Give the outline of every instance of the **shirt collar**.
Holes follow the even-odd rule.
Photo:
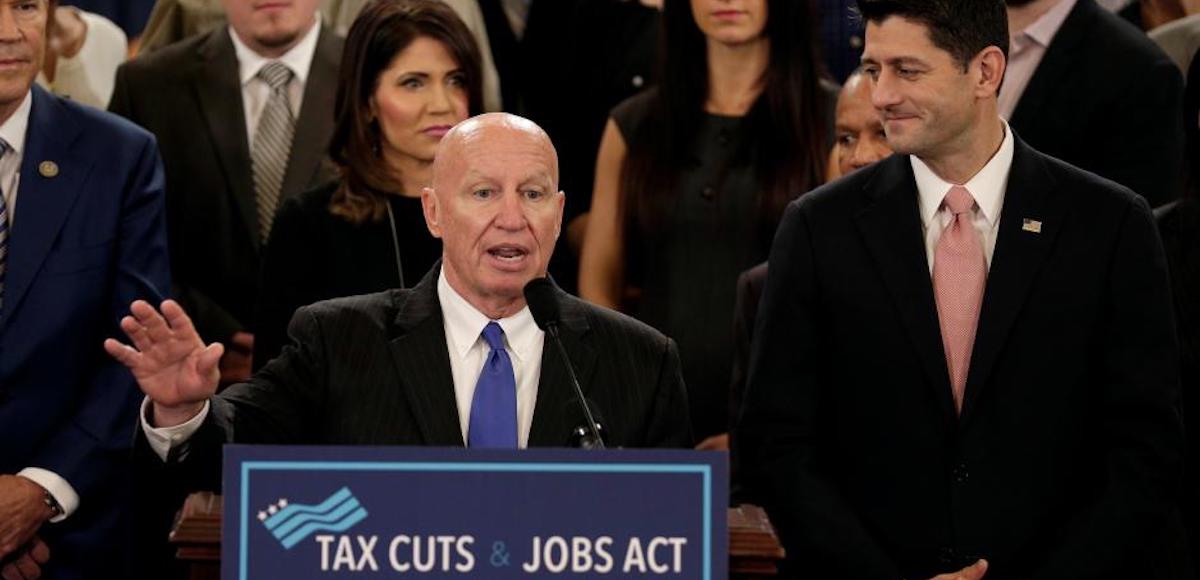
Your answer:
[[[999,149],[982,169],[963,185],[971,194],[984,217],[990,226],[995,226],[1000,214],[1014,152],[1014,139],[1013,134],[1007,123],[1000,119],[1003,124],[1004,137]],[[910,159],[919,195],[922,221],[928,228],[940,208],[946,194],[954,184],[944,181],[916,156],[911,154]]]
[[[6,121],[0,125],[0,139],[7,143],[12,151],[18,155],[23,155],[32,102],[32,91],[28,91],[20,105]]]
[[[306,81],[316,49],[317,40],[321,29],[322,22],[320,13],[316,13],[314,23],[299,42],[283,55],[276,59],[268,59],[257,53],[244,44],[232,27],[229,28],[239,66],[239,73],[240,81],[243,86],[255,78],[261,68],[269,62],[276,61],[283,63],[291,69],[295,79],[303,85]]]
[[[1075,5],[1078,0],[1062,0],[1018,34],[1028,37],[1043,47],[1048,47]]]
[[[473,346],[477,343],[484,328],[492,320],[475,308],[447,282],[443,265],[439,273],[437,290],[450,350],[460,358],[465,357]],[[535,346],[543,340],[544,334],[537,326],[527,306],[513,315],[496,321],[504,331],[506,342],[512,354],[521,362],[529,363]]]

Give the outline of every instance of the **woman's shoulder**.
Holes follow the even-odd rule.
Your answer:
[[[657,87],[651,87],[623,101],[613,108],[610,115],[626,139],[633,135],[649,116],[654,102],[658,97],[659,92]]]

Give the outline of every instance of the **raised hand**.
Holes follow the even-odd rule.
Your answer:
[[[225,349],[218,342],[205,346],[190,319],[179,304],[171,300],[164,301],[161,306],[161,314],[145,301],[139,300],[130,305],[131,314],[122,319],[120,325],[132,344],[126,345],[114,339],[104,341],[104,350],[131,370],[141,389],[154,403],[153,421],[157,427],[169,427],[185,422],[200,412],[205,401],[216,392],[220,377],[218,363]]]
[[[986,560],[980,559],[970,566],[956,572],[936,576],[933,580],[979,580],[983,579],[987,571],[988,565]]]

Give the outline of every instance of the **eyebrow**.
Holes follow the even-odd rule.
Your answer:
[[[899,57],[895,57],[887,59],[882,63],[872,58],[864,56],[862,59],[862,64],[884,64],[892,66],[911,65],[916,65],[924,67],[928,67],[927,63],[919,58],[903,56]]]

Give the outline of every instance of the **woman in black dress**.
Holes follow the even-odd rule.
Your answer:
[[[678,341],[695,437],[707,448],[726,448],[732,353],[732,318],[737,274],[765,260],[782,209],[792,199],[822,182],[836,89],[822,83],[809,3],[792,0],[666,0],[663,7],[662,60],[659,85],[626,101],[613,110],[603,136],[597,162],[593,200],[586,227],[579,280],[580,296],[595,303],[629,312]]]
[[[259,368],[279,354],[287,341],[286,328],[296,308],[325,299],[415,285],[441,255],[440,243],[427,231],[420,202],[421,190],[429,183],[433,157],[440,139],[452,126],[483,109],[479,51],[469,31],[450,8],[436,0],[374,0],[363,9],[348,33],[341,67],[330,156],[341,176],[339,180],[286,201],[277,213],[263,260],[261,293],[255,321],[254,367]]]

